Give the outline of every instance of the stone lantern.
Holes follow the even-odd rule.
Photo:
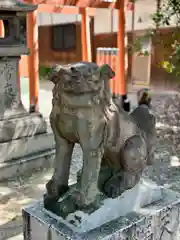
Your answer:
[[[42,158],[42,153],[46,155],[46,160],[49,152],[54,146],[53,137],[52,133],[47,133],[47,127],[45,121],[40,113],[30,113],[26,111],[22,104],[20,96],[20,91],[18,81],[18,67],[21,56],[30,53],[26,45],[26,33],[22,31],[21,19],[26,18],[26,14],[37,9],[37,5],[26,4],[20,0],[4,0],[0,2],[0,20],[3,20],[5,29],[5,36],[0,39],[0,179],[8,177],[18,172],[22,169],[22,163],[24,163],[28,170],[34,158],[36,164],[32,166],[36,168],[39,163],[38,159],[41,159],[41,165],[43,165]],[[22,171],[26,171],[24,167]]]
[[[21,32],[21,24],[20,26],[21,19],[26,17],[27,12],[34,11],[37,7],[36,5],[32,5],[26,4],[21,1],[13,0],[5,0],[0,3],[0,20],[3,20],[5,29],[5,34],[4,38],[0,38],[0,118],[8,117],[23,111],[24,113],[24,109],[22,106],[20,99],[20,93],[18,85],[18,67],[21,55],[28,54],[29,51],[26,45],[26,39],[24,42],[24,35],[26,34]]]

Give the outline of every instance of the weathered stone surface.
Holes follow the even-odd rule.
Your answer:
[[[25,174],[29,174],[35,170],[40,169],[45,169],[52,168],[54,155],[54,150],[46,149],[46,150],[42,152],[38,152],[32,153],[28,156],[20,157],[17,159],[13,159],[12,161],[0,163],[0,180],[2,181],[15,177],[20,176],[24,176]]]
[[[32,137],[38,134],[42,134],[47,132],[47,126],[46,122],[41,115],[37,113],[33,114],[24,114],[20,117],[16,117],[2,120],[0,120],[0,143],[15,140],[26,137]]]
[[[141,181],[133,188],[125,192],[120,196],[114,199],[106,199],[100,208],[95,211],[91,213],[83,212],[77,209],[75,212],[71,213],[67,216],[65,220],[67,224],[73,229],[73,227],[77,228],[77,231],[84,232],[89,231],[98,227],[106,223],[114,220],[120,217],[120,216],[124,216],[134,211],[136,211],[145,206],[151,204],[160,200],[163,198],[163,192],[162,188],[158,186],[151,181],[146,180],[141,178]],[[63,219],[55,214],[53,214],[49,211],[47,211],[48,215],[49,215],[58,220]],[[71,190],[77,186],[73,185]],[[61,203],[61,198],[59,201],[59,206]],[[69,211],[69,209],[66,210]]]
[[[112,99],[109,87],[109,79],[114,77],[114,73],[108,65],[104,65],[99,67],[94,63],[76,63],[78,64],[69,65],[65,67],[58,67],[51,73],[50,80],[54,83],[53,96],[53,106],[50,118],[51,127],[55,136],[56,145],[55,170],[51,180],[47,184],[47,194],[45,197],[45,207],[52,210],[51,208],[61,195],[68,191],[68,185],[69,171],[74,144],[79,143],[83,150],[83,168],[79,176],[76,190],[69,202],[74,202],[74,207],[80,208],[93,205],[93,209],[100,206],[100,200],[107,197],[116,197],[120,195],[125,191],[135,186],[139,181],[143,171],[147,164],[148,149],[146,139],[142,131],[138,128],[137,124],[127,112],[116,106]],[[106,191],[103,191],[103,184],[101,184],[101,189],[98,189],[98,180],[103,168],[108,167],[112,180],[107,175],[104,181]]]
[[[0,163],[0,170],[1,174],[0,179],[7,179],[7,178],[31,169],[32,163],[33,161],[34,166],[38,166],[43,163],[41,153],[47,151],[46,157],[47,155],[51,159],[51,154],[47,153],[54,148],[54,142],[52,132],[50,133],[47,132],[47,125],[45,121],[42,116],[38,113],[30,114],[25,110],[21,102],[19,89],[18,82],[18,66],[20,58],[18,55],[20,52],[15,56],[7,58],[1,58],[0,65],[0,153],[1,158]],[[18,170],[21,168],[23,171]],[[0,49],[4,49],[1,46]]]
[[[77,230],[74,230],[65,224],[62,220],[51,217],[47,214],[43,208],[43,204],[40,202],[35,203],[28,207],[23,209],[24,227],[24,239],[39,240],[43,239],[55,240],[59,239],[86,240],[102,239],[106,240],[115,239],[129,239],[138,240],[142,239],[147,240],[149,239],[154,240],[176,240],[180,233],[179,229],[180,225],[180,204],[179,195],[167,189],[163,189],[163,198],[159,201],[155,203],[139,209],[135,212],[132,212],[125,216],[119,218],[113,221],[107,223],[95,229],[88,232],[77,232]]]
[[[16,159],[28,156],[30,156],[39,152],[39,153],[47,150],[48,151],[54,149],[54,138],[52,132],[51,133],[49,132],[50,133],[45,132],[47,133],[29,136],[14,140],[13,139],[9,145],[9,142],[0,143],[0,163],[7,162],[11,162]]]
[[[0,80],[1,78],[0,85],[0,117],[1,119],[8,118],[14,116],[20,112],[25,114],[25,109],[23,109],[22,104],[20,98],[20,93],[18,83],[18,76],[17,74],[18,70],[18,66],[20,58],[20,57],[15,56],[17,57],[7,58],[1,59],[0,64]]]

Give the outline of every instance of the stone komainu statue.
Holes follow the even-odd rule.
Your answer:
[[[56,150],[54,170],[53,176],[46,186],[47,192],[44,203],[46,208],[50,208],[50,203],[58,201],[59,197],[64,193],[68,191],[68,180],[72,154],[75,143],[79,143],[83,152],[83,168],[78,174],[78,180],[75,198],[76,205],[80,208],[87,206],[95,202],[99,195],[107,197],[116,197],[137,184],[140,179],[142,173],[147,164],[148,156],[148,148],[145,133],[138,128],[136,121],[126,112],[113,102],[109,87],[109,80],[115,76],[113,70],[107,64],[99,67],[94,63],[83,62],[63,67],[57,66],[51,73],[50,80],[54,83],[52,109],[50,116],[50,122],[54,134],[56,145]]]

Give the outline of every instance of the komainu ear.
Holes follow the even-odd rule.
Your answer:
[[[103,77],[101,78],[107,77],[109,79],[113,79],[111,78],[115,77],[115,73],[111,67],[107,64],[103,64],[102,67],[101,65],[99,69],[100,73],[100,77]]]
[[[49,81],[53,82],[55,85],[60,79],[60,77],[67,71],[60,65],[55,65],[55,67],[54,65],[48,75],[48,77]]]

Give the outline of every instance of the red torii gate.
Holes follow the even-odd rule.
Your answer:
[[[39,12],[54,13],[77,14],[81,14],[82,18],[81,23],[81,30],[82,52],[82,61],[92,61],[91,50],[91,45],[88,16],[94,16],[96,8],[113,8],[117,9],[118,13],[118,21],[117,44],[117,48],[119,49],[117,59],[117,65],[116,80],[120,84],[117,84],[118,88],[118,93],[122,96],[126,96],[126,90],[125,71],[125,45],[124,41],[125,37],[125,25],[124,4],[124,0],[115,0],[112,2],[104,2],[104,0],[26,0],[26,2],[33,4],[38,4],[38,9],[33,12],[28,14],[27,19],[27,39],[28,47],[30,50],[30,54],[28,57],[29,81],[30,97],[30,111],[33,112],[38,111],[39,84],[39,73],[38,75],[39,68],[38,45],[38,37],[37,14]],[[0,36],[4,36],[4,27],[2,21],[0,21]]]

